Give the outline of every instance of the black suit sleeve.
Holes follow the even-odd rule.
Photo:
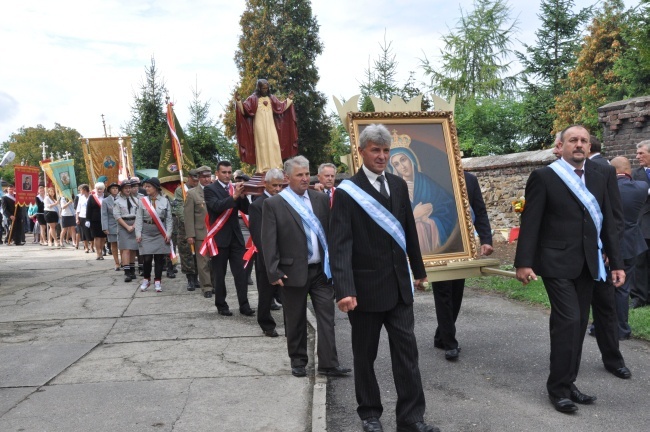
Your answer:
[[[237,204],[233,198],[221,187],[222,191],[217,190],[218,187],[214,183],[204,188],[204,196],[207,209],[212,215],[210,216],[216,217],[225,211],[231,208],[237,208]]]
[[[279,253],[277,234],[277,219],[275,210],[271,204],[271,199],[265,199],[263,203],[262,220],[262,228],[261,245],[266,265],[266,269],[269,281],[274,282],[286,275],[279,270],[280,252]]]
[[[528,179],[525,190],[526,204],[521,219],[520,235],[519,235],[514,263],[515,268],[533,267],[533,264],[539,239],[544,210],[546,205],[546,188],[543,180],[537,171],[533,171]]]
[[[352,227],[352,216],[351,212],[356,208],[357,204],[344,190],[336,190],[336,198],[333,202],[332,208],[330,214],[330,220],[328,244],[330,252],[330,265],[332,273],[333,283],[335,288],[337,301],[350,296],[355,297],[357,296],[351,263],[352,263],[353,236]]]
[[[255,201],[249,208],[249,229],[253,242],[256,246],[258,250],[262,250],[262,240],[261,236],[262,228],[262,216],[263,214],[262,209],[263,201]]]
[[[483,244],[492,245],[492,236],[491,229],[485,204],[481,192],[477,177],[469,173],[465,173],[465,177],[468,194],[469,203],[474,213],[475,220],[474,225],[480,239],[480,243]]]

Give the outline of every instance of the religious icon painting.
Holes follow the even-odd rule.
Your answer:
[[[426,266],[444,265],[448,262],[477,258],[477,249],[473,235],[474,231],[464,178],[458,141],[452,113],[444,111],[426,112],[394,112],[348,113],[353,169],[355,173],[361,166],[358,137],[368,124],[383,124],[393,135],[387,171],[402,178],[406,181],[417,230],[420,248]]]

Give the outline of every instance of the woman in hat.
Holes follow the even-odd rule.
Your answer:
[[[96,260],[104,260],[103,256],[104,244],[106,240],[106,235],[102,229],[101,214],[102,202],[104,198],[105,186],[104,182],[97,182],[94,189],[88,198],[86,217],[86,225],[90,230],[94,243],[95,249],[97,256]]]
[[[173,225],[170,201],[161,194],[161,186],[158,178],[152,177],[142,182],[147,195],[141,198],[136,214],[135,230],[140,256],[143,261],[143,281],[139,287],[143,292],[149,287],[152,267],[152,262],[155,263],[154,284],[156,292],[162,292],[161,280],[165,256],[171,252],[170,245]]]
[[[108,194],[102,202],[101,213],[101,223],[103,232],[107,235],[107,239],[115,264],[115,271],[121,271],[117,246],[117,223],[114,217],[113,210],[115,198],[119,192],[119,185],[116,183],[111,183],[108,187]]]
[[[129,282],[136,279],[135,270],[135,262],[138,246],[135,235],[135,228],[136,212],[139,205],[138,200],[131,196],[131,184],[128,179],[122,181],[120,185],[120,192],[114,200],[113,211],[113,215],[117,223],[117,244],[120,251],[125,278],[124,281]]]

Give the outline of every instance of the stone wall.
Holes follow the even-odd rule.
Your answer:
[[[633,167],[639,166],[635,157],[636,151],[636,144],[641,141],[650,139],[650,103],[650,96],[644,96],[606,104],[598,109],[599,122],[603,125],[603,154],[609,159],[618,156],[624,156],[631,160]]]
[[[506,241],[510,228],[519,226],[519,215],[513,211],[512,201],[524,196],[525,186],[530,173],[534,170],[550,164],[556,159],[551,149],[517,153],[507,155],[466,158],[462,160],[463,168],[467,171],[477,176],[486,206],[492,229],[499,235],[495,235],[495,241]]]

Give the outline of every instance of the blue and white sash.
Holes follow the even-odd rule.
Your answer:
[[[605,281],[607,276],[604,263],[602,256],[602,251],[603,245],[600,236],[603,220],[603,216],[599,205],[596,199],[593,195],[586,187],[579,176],[574,172],[574,168],[564,160],[560,158],[548,166],[555,172],[571,191],[579,200],[587,210],[597,229],[598,253],[599,260],[598,265],[599,267],[598,280]]]
[[[374,221],[392,237],[401,248],[407,256],[405,233],[403,228],[399,221],[380,203],[373,197],[363,190],[357,185],[351,181],[347,180],[343,180],[337,188],[348,193],[370,217]],[[410,274],[412,292],[414,292],[413,277],[410,266],[407,266]]]
[[[324,272],[328,278],[332,278],[329,262],[328,246],[323,227],[318,219],[311,209],[297,199],[298,196],[289,188],[285,188],[279,195],[298,213],[302,220],[311,230],[315,232],[324,250],[324,255],[323,264]]]

